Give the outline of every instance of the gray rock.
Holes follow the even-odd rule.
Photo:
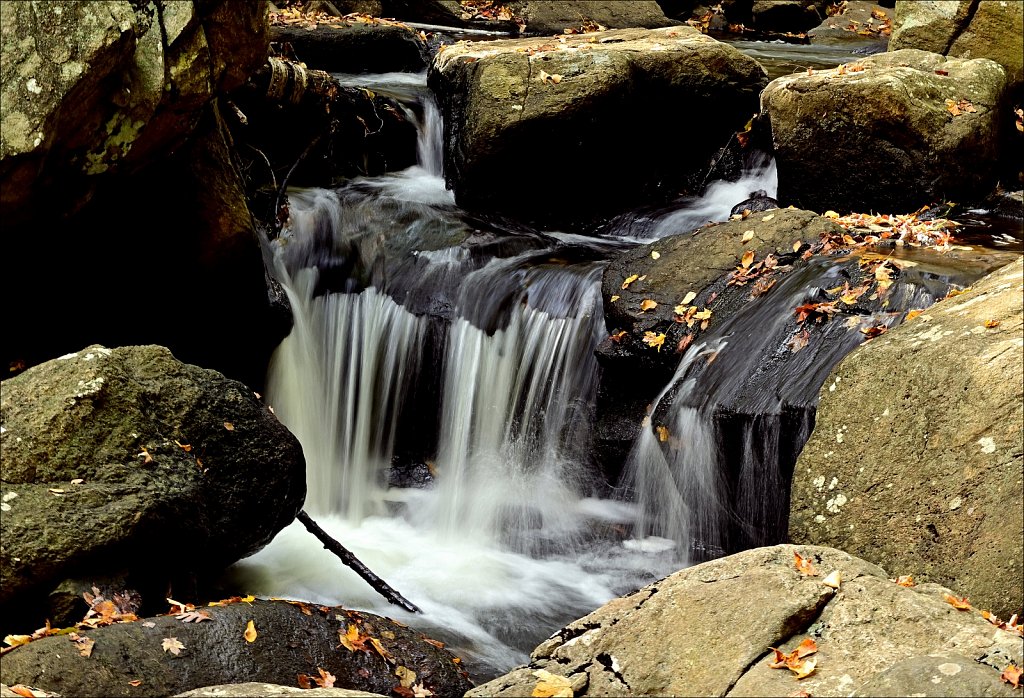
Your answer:
[[[781,546],[755,549],[682,570],[629,596],[613,600],[591,614],[568,625],[534,650],[529,664],[468,692],[468,696],[529,696],[540,679],[534,672],[542,669],[572,681],[575,695],[726,695],[767,696],[788,695],[802,689],[816,696],[846,696],[902,660],[928,653],[947,652],[1019,662],[1022,652],[1018,636],[995,628],[975,613],[958,611],[934,595],[895,585],[877,566],[832,548]],[[770,669],[773,646],[789,653],[807,637],[817,642],[817,669],[799,683],[787,669]],[[813,561],[819,576],[803,576],[794,566],[794,551]],[[837,570],[843,579],[838,591],[822,583],[824,577]],[[998,686],[1000,669],[985,665],[990,685]]]
[[[762,92],[761,105],[770,118],[779,175],[779,201],[818,211],[879,210],[897,212],[913,211],[935,200],[969,201],[982,199],[995,184],[995,164],[999,154],[999,107],[1007,89],[1005,69],[987,59],[947,59],[937,54],[909,49],[866,57],[855,64],[860,70],[845,67],[777,78]],[[954,116],[947,107],[963,100],[971,104]]]
[[[828,17],[819,25],[809,30],[807,36],[812,44],[827,45],[848,45],[856,43],[867,43],[873,47],[877,46],[881,50],[885,50],[889,42],[894,12],[868,0],[848,0],[843,13]]]
[[[995,697],[1016,695],[1015,689],[1005,683],[993,683],[992,678],[992,668],[978,663],[974,658],[952,653],[935,653],[914,657],[898,662],[891,667],[877,674],[856,689],[853,695],[860,697],[915,696],[956,698],[962,696]]]
[[[319,677],[319,668],[336,676],[335,686],[361,692],[357,695],[387,695],[401,683],[395,669],[402,665],[416,674],[416,682],[440,696],[462,695],[471,685],[457,658],[416,631],[386,618],[343,608],[300,604],[295,602],[254,600],[250,603],[236,600],[228,605],[201,608],[209,620],[185,623],[171,615],[77,631],[94,642],[90,656],[82,657],[67,636],[52,636],[30,642],[5,655],[0,671],[5,684],[21,683],[71,696],[94,697],[145,695],[168,696],[208,686],[250,682],[298,687],[297,676],[303,674]],[[367,650],[350,650],[339,644],[339,636],[354,624],[362,636],[375,639],[380,645],[380,652],[367,641]],[[207,692],[192,695],[278,695],[272,690],[248,693],[235,687],[226,693]],[[175,638],[182,646],[175,655],[161,647],[165,638]],[[244,636],[249,622],[253,622],[256,638],[249,642]],[[137,689],[128,682],[142,680]]]
[[[22,611],[20,600],[47,593],[65,577],[101,578],[127,568],[152,586],[164,582],[154,602],[166,594],[166,580],[192,574],[210,574],[264,546],[277,532],[293,520],[305,497],[305,467],[300,444],[245,386],[218,373],[178,362],[165,348],[150,346],[110,349],[96,346],[40,365],[3,382],[0,475],[3,497],[0,603],[6,612]]]
[[[318,697],[353,698],[384,698],[383,694],[340,688],[322,688],[304,689],[297,687],[274,684],[251,682],[233,684],[225,684],[198,688],[178,694],[174,698],[273,698],[298,694],[305,696]]]
[[[990,610],[1004,619],[1024,606],[1024,516],[1020,504],[1024,475],[1021,435],[1024,427],[1024,375],[1022,355],[1022,265],[1019,260],[985,277],[966,293],[934,305],[918,317],[851,353],[824,383],[819,404],[816,427],[799,458],[794,474],[789,532],[793,542],[837,545],[899,574],[940,583],[965,593],[977,608]]]
[[[890,50],[913,48],[939,53],[952,57],[973,58],[987,58],[995,61],[1006,67],[1011,85],[1020,86],[1024,80],[1024,59],[1021,48],[1021,37],[1024,32],[1024,3],[995,0],[944,0],[929,2],[897,0],[893,32],[890,41]]]
[[[767,75],[757,63],[736,50],[688,27],[649,30],[631,29],[547,39],[527,39],[459,44],[444,49],[434,59],[429,80],[439,97],[445,120],[445,160],[447,176],[460,205],[554,225],[561,223],[574,225],[642,203],[668,199],[703,178],[713,153],[748,120]]]
[[[525,33],[531,35],[558,35],[568,29],[578,31],[582,28],[594,24],[610,29],[639,28],[658,28],[678,24],[666,17],[658,2],[651,0],[642,0],[633,2],[581,0],[553,2],[533,1],[519,3],[521,7],[516,7],[514,12],[526,22]]]

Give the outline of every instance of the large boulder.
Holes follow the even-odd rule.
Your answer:
[[[628,28],[659,28],[677,23],[667,18],[659,3],[652,0],[641,0],[628,2],[601,0],[561,0],[557,2],[525,0],[514,0],[492,4],[488,3],[463,4],[456,0],[384,0],[382,10],[386,16],[405,20],[457,27],[470,26],[502,31],[521,32],[528,35],[548,35],[568,32],[595,31],[598,27],[611,29]]]
[[[235,87],[265,58],[267,43],[266,5],[239,0],[133,3],[125,1],[86,3],[56,1],[37,3],[6,3],[2,6],[3,68],[0,72],[0,99],[3,128],[0,132],[0,211],[10,226],[58,206],[74,209],[85,204],[103,176],[121,169],[134,170],[154,156],[182,144],[216,93]]]
[[[890,45],[891,50],[910,48],[925,50],[953,57],[972,58],[987,58],[995,61],[1006,67],[1011,84],[1020,85],[1024,80],[1024,56],[1021,49],[1021,38],[1024,31],[1024,3],[999,0],[943,0],[928,2],[897,0],[895,8],[895,20]]]
[[[78,647],[91,640],[89,656],[82,656],[67,635],[45,637],[19,647],[5,656],[0,671],[4,683],[28,685],[69,696],[95,697],[149,695],[167,696],[208,686],[247,682],[281,684],[298,688],[300,674],[321,679],[320,669],[335,676],[334,687],[387,695],[394,689],[416,685],[439,696],[461,695],[472,686],[458,659],[445,649],[442,644],[390,619],[339,607],[316,606],[295,602],[230,599],[192,612],[191,622],[168,615],[78,631]],[[261,692],[212,694],[208,692],[188,695],[280,695]],[[178,641],[169,652],[164,645],[168,637]],[[250,622],[255,634],[246,635]]]
[[[821,24],[806,33],[812,44],[835,45],[848,45],[852,43],[866,43],[873,49],[883,50],[888,45],[893,23],[893,10],[884,8],[869,0],[848,0],[842,7],[842,11],[827,17]]]
[[[33,622],[42,623],[45,607],[31,607],[65,579],[97,579],[127,571],[127,584],[155,594],[154,602],[166,595],[168,581],[213,575],[233,562],[260,549],[297,515],[305,497],[305,464],[299,442],[245,386],[213,371],[181,363],[162,347],[150,346],[110,349],[95,346],[40,365],[3,382],[0,475],[3,491],[0,604],[7,622],[20,612],[34,613]]]
[[[984,672],[941,671],[934,680],[930,672],[905,677],[902,694],[934,695],[936,684],[943,684],[944,695],[1014,695],[1011,687],[1000,684],[999,674],[1011,661],[1019,664],[1022,652],[1020,638],[1015,633],[995,628],[974,611],[958,611],[941,598],[947,590],[932,584],[910,589],[893,583],[881,568],[833,548],[781,546],[755,549],[685,569],[625,597],[619,598],[560,630],[533,651],[528,665],[471,690],[467,696],[529,696],[540,683],[571,686],[574,695],[638,696],[642,695],[759,696],[790,695],[801,689],[814,696],[846,696],[911,659],[930,669],[943,662],[966,666],[981,661]],[[770,669],[776,647],[788,654],[809,638],[816,642],[816,670],[799,682],[788,669]],[[803,575],[795,566],[794,552],[811,560],[818,576]],[[841,574],[837,589],[822,583],[832,571]],[[928,659],[939,652],[950,659]]]
[[[910,211],[937,200],[965,201],[982,199],[994,186],[1002,123],[999,108],[1006,93],[1005,69],[988,59],[949,59],[934,53],[908,49],[869,57],[850,65],[823,71],[810,71],[776,79],[762,92],[761,105],[770,118],[779,175],[779,201],[810,209]]]
[[[383,20],[369,21],[351,18],[310,25],[274,25],[271,30],[271,41],[278,44],[287,44],[296,58],[312,68],[345,73],[419,72],[426,69],[426,46],[412,29],[400,23]]]
[[[461,207],[482,209],[549,224],[575,224],[646,202],[670,198],[688,187],[697,189],[713,155],[756,111],[756,98],[768,78],[754,59],[689,27],[650,30],[632,29],[562,37],[556,40],[524,39],[459,44],[443,49],[434,59],[429,80],[439,98],[445,121],[445,173]]]
[[[789,531],[793,541],[838,546],[895,571],[957,588],[976,604],[1004,616],[1021,612],[1024,604],[1023,539],[1024,519],[1019,501],[1024,480],[1021,434],[1024,427],[1024,378],[1022,366],[1022,264],[1019,260],[980,280],[970,291],[936,305],[903,326],[850,354],[835,370],[821,393],[816,429],[799,457],[794,475]]]

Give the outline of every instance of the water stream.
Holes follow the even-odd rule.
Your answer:
[[[730,208],[757,189],[774,196],[778,183],[772,159],[754,155],[740,181],[712,183],[703,196],[625,219],[607,236],[590,238],[518,227],[506,221],[482,220],[458,209],[442,178],[440,116],[421,74],[335,76],[344,84],[366,87],[401,99],[419,128],[418,165],[402,172],[352,180],[339,188],[290,191],[291,226],[273,248],[276,272],[293,306],[294,328],[274,354],[268,377],[268,402],[302,443],[308,465],[307,509],[326,530],[425,612],[414,617],[388,604],[296,523],[284,530],[264,550],[234,566],[236,583],[252,593],[348,606],[394,617],[449,643],[476,679],[490,678],[525,660],[530,649],[566,622],[686,564],[690,557],[715,555],[734,546],[774,541],[788,504],[771,494],[788,491],[785,469],[809,432],[818,388],[831,366],[863,336],[838,326],[827,355],[811,351],[766,389],[757,380],[772,368],[756,364],[778,339],[792,308],[815,289],[837,286],[834,268],[817,262],[786,278],[764,303],[752,304],[691,347],[650,415],[672,435],[666,443],[644,428],[616,490],[591,463],[593,414],[600,375],[593,351],[606,335],[599,285],[607,257],[622,247],[728,218]],[[925,306],[938,291],[922,279],[900,307]],[[723,405],[732,411],[732,423],[720,419]]]

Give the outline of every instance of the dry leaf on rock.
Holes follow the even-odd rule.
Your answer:
[[[539,679],[531,694],[533,698],[572,698],[574,694],[571,687],[572,683],[569,679],[552,673],[542,669],[533,672],[533,675]]]
[[[179,655],[181,650],[186,647],[175,637],[162,638],[161,648],[166,652],[169,652],[174,655]]]

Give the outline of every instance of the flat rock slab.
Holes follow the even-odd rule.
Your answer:
[[[802,690],[816,696],[845,696],[906,659],[943,652],[982,662],[992,695],[1013,695],[1009,687],[1000,688],[999,673],[1011,661],[1019,664],[1022,654],[1021,637],[993,626],[974,611],[958,611],[940,597],[948,591],[934,585],[914,589],[898,586],[876,565],[831,548],[784,545],[755,549],[682,570],[631,595],[616,600],[563,628],[533,651],[530,664],[470,691],[467,696],[529,696],[543,679],[540,669],[563,678],[576,695],[634,696],[639,695],[770,696],[789,695]],[[798,681],[788,669],[772,669],[773,646],[789,653],[808,637],[817,643],[817,668],[808,678]],[[933,695],[930,673],[901,684],[909,694]],[[818,574],[810,577],[795,569],[794,551],[811,560]],[[838,590],[822,583],[826,575],[838,571],[843,579]]]
[[[387,695],[401,683],[396,671],[401,666],[415,673],[417,683],[439,695],[462,695],[471,685],[457,658],[419,633],[390,619],[336,607],[325,607],[278,601],[255,600],[199,609],[210,615],[210,620],[186,623],[170,615],[78,632],[94,641],[90,656],[82,657],[68,636],[47,637],[19,647],[4,656],[0,674],[7,685],[20,683],[70,696],[95,697],[171,695],[194,689],[230,683],[257,682],[298,687],[297,676],[303,674],[319,677],[319,668],[336,676],[335,687]],[[372,638],[380,647],[365,639],[363,649],[350,650],[341,645],[339,637],[355,625],[360,638]],[[162,648],[169,637],[182,645],[175,654]],[[250,620],[256,632],[251,642],[245,636]]]
[[[1024,515],[1021,505],[1024,471],[1021,436],[1024,431],[1024,328],[1022,262],[1018,260],[980,280],[968,292],[938,303],[914,319],[851,353],[824,382],[815,430],[799,458],[794,475],[789,533],[794,542],[835,545],[893,570],[960,589],[977,607],[991,610],[1004,619],[1024,606]]]

